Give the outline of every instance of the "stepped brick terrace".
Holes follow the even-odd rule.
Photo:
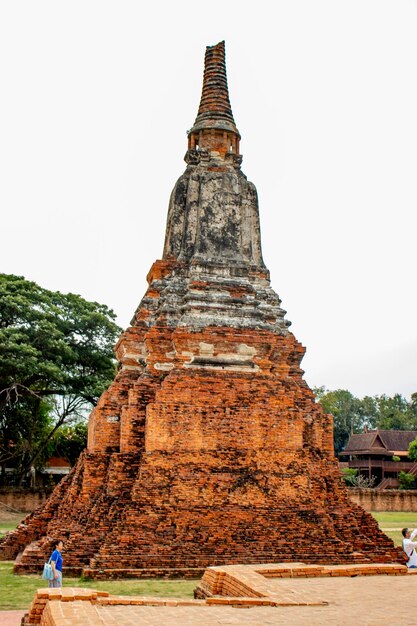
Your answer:
[[[227,84],[224,41],[206,50],[202,97],[197,117],[188,135],[185,171],[175,185],[169,203],[163,258],[153,264],[148,275],[149,287],[116,347],[118,366],[114,381],[103,395],[89,418],[88,447],[70,474],[59,484],[46,504],[25,519],[1,544],[2,558],[15,559],[15,573],[39,572],[55,536],[65,539],[64,574],[83,574],[96,578],[167,576],[199,578],[208,566],[301,561],[308,564],[348,564],[404,562],[403,555],[379,529],[375,519],[350,500],[341,480],[333,449],[332,417],[324,413],[304,379],[300,364],[305,350],[290,331],[280,299],[270,285],[270,276],[262,257],[257,190],[241,171],[240,136],[231,110]]]
[[[166,626],[194,626],[199,623],[209,626],[230,625],[275,625],[282,624],[303,625],[341,624],[351,626],[387,623],[402,626],[415,623],[414,589],[416,581],[406,567],[398,564],[384,565],[307,566],[301,563],[290,563],[248,566],[229,566],[208,568],[196,589],[200,599],[169,598],[134,596],[111,596],[106,592],[75,588],[39,589],[23,622],[23,626],[79,626],[83,624],[90,626],[114,625],[125,626],[162,624]],[[401,603],[392,603],[393,596],[402,598]]]

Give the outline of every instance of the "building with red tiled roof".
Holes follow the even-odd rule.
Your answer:
[[[417,431],[391,430],[378,430],[351,434],[345,449],[338,455],[343,458],[349,456],[348,467],[358,469],[360,473],[370,477],[375,477],[379,488],[392,488],[398,486],[398,475],[400,471],[417,474],[417,465],[408,458],[408,449],[411,442],[417,438]],[[393,457],[399,457],[400,460],[393,460]]]

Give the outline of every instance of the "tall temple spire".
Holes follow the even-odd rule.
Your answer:
[[[198,114],[193,127],[188,133],[190,149],[206,149],[217,152],[223,157],[227,152],[238,153],[240,135],[235,124],[229,98],[226,69],[225,54],[225,42],[223,41],[213,46],[207,46],[205,56],[205,62],[202,94]]]

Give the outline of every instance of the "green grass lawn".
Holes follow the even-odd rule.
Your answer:
[[[86,580],[79,578],[70,578],[64,577],[64,586],[86,587],[103,590],[115,595],[146,595],[161,596],[192,597],[194,588],[198,585],[196,580],[171,580],[159,579],[104,581]],[[16,576],[12,574],[13,562],[0,562],[0,610],[27,609],[32,601],[35,591],[47,585],[38,575]],[[381,529],[393,540],[396,545],[401,545],[402,536],[400,530],[404,527],[417,528],[417,513],[381,512],[372,514],[378,522]],[[0,522],[0,535],[14,528],[20,519]]]
[[[15,525],[14,525],[11,527],[9,522],[0,522],[0,538],[5,535],[8,531],[13,529],[14,527],[15,529]]]
[[[176,597],[193,597],[193,591],[197,585],[198,580],[134,579],[106,581],[85,580],[81,578],[69,578],[64,576],[64,586],[82,587],[108,591],[112,595],[142,595]],[[13,562],[0,561],[0,610],[28,609],[37,589],[47,586],[47,582],[41,579],[41,575],[13,575]],[[16,516],[15,518],[0,522],[0,537],[16,527],[23,517]]]
[[[402,540],[403,538],[401,532],[401,528],[408,527],[411,529],[417,528],[417,512],[373,512],[372,515],[377,521],[382,531],[392,539],[396,545],[401,546]]]
[[[388,527],[401,527],[401,528],[410,526],[417,527],[417,512],[393,512],[372,512],[373,517],[377,520],[381,528],[385,526]]]
[[[5,517],[5,519],[2,518],[0,521],[0,538],[5,535],[9,531],[15,529],[18,524],[24,519],[25,513],[18,514],[14,514],[8,513]]]
[[[81,587],[107,591],[114,595],[139,595],[171,597],[180,597],[193,598],[193,589],[197,586],[198,580],[171,580],[159,579],[100,581],[64,577],[64,586],[71,587]],[[0,610],[27,609],[30,605],[37,589],[48,586],[46,582],[41,579],[40,575],[13,575],[13,562],[0,562]]]

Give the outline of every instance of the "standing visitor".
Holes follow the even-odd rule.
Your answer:
[[[53,542],[53,551],[51,555],[50,560],[54,576],[52,580],[49,581],[49,587],[56,588],[62,587],[62,572],[63,560],[61,552],[63,548],[63,544],[62,540],[57,540]]]
[[[404,538],[402,544],[403,549],[406,554],[408,559],[407,563],[407,567],[412,568],[417,568],[417,556],[416,549],[417,543],[413,541],[413,540],[417,533],[417,528],[411,532],[408,528],[405,528],[401,531]]]

